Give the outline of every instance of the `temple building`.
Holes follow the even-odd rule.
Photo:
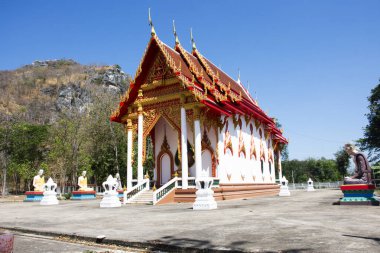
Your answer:
[[[282,177],[280,152],[287,140],[283,136],[281,130],[276,127],[276,122],[264,112],[239,80],[234,80],[201,54],[192,38],[192,53],[188,52],[182,47],[174,28],[175,46],[171,48],[159,39],[151,22],[151,37],[139,66],[127,92],[121,100],[118,109],[111,115],[111,120],[125,125],[128,140],[127,161],[127,189],[132,188],[132,162],[137,163],[137,182],[141,183],[144,179],[143,163],[146,155],[146,141],[148,137],[152,140],[155,160],[154,179],[158,191],[161,186],[167,187],[168,183],[175,177],[176,194],[187,193],[194,194],[194,178],[207,175],[215,178],[218,187],[214,189],[217,200],[264,194],[277,194],[279,187],[275,180]],[[138,161],[132,161],[133,152],[137,152]],[[137,150],[132,150],[132,144],[137,139]],[[182,200],[177,196],[177,202]]]

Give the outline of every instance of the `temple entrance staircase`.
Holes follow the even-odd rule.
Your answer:
[[[128,203],[135,204],[153,204],[153,190],[147,190],[143,192],[142,192],[132,200]]]

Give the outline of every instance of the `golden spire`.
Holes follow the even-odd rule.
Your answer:
[[[149,7],[148,12],[149,26],[151,26],[151,34],[152,36],[156,35],[156,34],[153,24],[151,17],[150,9]]]
[[[176,30],[175,26],[175,22],[173,19],[173,33],[175,37],[175,42],[176,46],[178,44],[180,44]]]
[[[196,46],[193,36],[192,31],[192,27],[190,31],[192,45],[192,49],[195,50],[196,50]]]

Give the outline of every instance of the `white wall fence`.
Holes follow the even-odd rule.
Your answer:
[[[333,182],[314,182],[313,185],[315,189],[339,189],[339,188],[343,183],[343,181],[337,181]],[[296,184],[290,183],[288,184],[289,190],[306,190],[308,185],[305,181],[305,183],[294,183]]]

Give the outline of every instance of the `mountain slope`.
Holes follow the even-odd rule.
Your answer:
[[[0,119],[8,116],[35,123],[48,124],[56,121],[61,112],[67,112],[74,110],[81,112],[92,102],[91,92],[96,88],[103,87],[105,92],[110,92],[116,94],[123,94],[129,86],[130,76],[124,73],[118,65],[108,66],[82,65],[72,60],[63,60],[34,61],[32,65],[27,65],[12,71],[0,71]]]

